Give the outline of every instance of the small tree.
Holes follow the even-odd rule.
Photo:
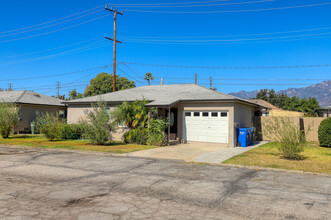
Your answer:
[[[294,123],[287,117],[270,117],[271,120],[265,126],[266,134],[271,137],[279,143],[278,148],[284,158],[289,159],[301,159],[302,157],[300,153],[304,151],[304,147],[306,143],[305,138],[304,132],[300,130],[300,126]]]
[[[15,106],[15,105],[10,103],[6,103],[2,102],[1,104],[0,102],[0,133],[3,138],[8,138],[9,136],[12,132],[15,126],[18,122],[19,112],[19,107]]]
[[[113,128],[110,122],[110,117],[108,113],[107,112],[107,106],[105,102],[104,102],[99,101],[96,105],[92,105],[93,109],[92,111],[85,111],[86,116],[87,114],[87,119],[80,122],[82,126],[83,130],[83,137],[87,139],[89,139],[92,144],[98,144],[103,145],[107,143],[111,138],[111,132]]]
[[[320,146],[327,147],[331,148],[331,117],[329,117],[321,122],[318,129],[318,135]]]
[[[61,131],[62,127],[64,124],[64,120],[60,119],[58,111],[56,114],[50,113],[49,112],[43,113],[37,112],[36,114],[37,116],[35,121],[36,127],[36,128],[40,133],[45,135],[48,140],[53,141],[59,139],[61,139]]]
[[[154,80],[154,78],[152,74],[153,73],[147,72],[145,75],[144,80],[147,80],[148,81],[148,85],[150,85],[150,81],[153,80]]]

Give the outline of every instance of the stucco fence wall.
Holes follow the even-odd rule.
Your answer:
[[[295,125],[305,132],[306,141],[311,142],[318,142],[318,128],[321,122],[327,118],[313,117],[285,117],[255,116],[254,119],[254,126],[256,127],[257,131],[257,139],[260,140],[271,140],[271,141],[275,140],[275,137],[271,134],[267,134],[266,130],[267,125],[271,123],[275,120],[283,118],[284,120],[288,120]]]

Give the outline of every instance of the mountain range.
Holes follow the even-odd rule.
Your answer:
[[[297,96],[301,98],[315,97],[321,106],[324,107],[331,106],[331,80],[327,80],[320,83],[301,88],[291,88],[283,90],[277,91],[277,93],[282,93],[286,94],[291,97],[293,96]],[[260,90],[248,91],[241,90],[243,91],[228,93],[231,95],[244,99],[248,99],[255,98],[257,93]]]

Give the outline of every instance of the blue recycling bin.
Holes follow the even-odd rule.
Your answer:
[[[245,147],[249,146],[250,140],[250,132],[251,132],[250,128],[239,128],[238,131],[238,142],[239,142],[241,147]]]

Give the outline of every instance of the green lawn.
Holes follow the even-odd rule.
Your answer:
[[[0,144],[13,145],[29,146],[33,147],[46,148],[65,149],[72,150],[95,151],[101,152],[116,153],[125,153],[142,150],[153,148],[156,148],[156,146],[139,145],[131,144],[126,144],[122,142],[117,142],[113,141],[106,145],[94,145],[90,144],[87,140],[76,140],[54,141],[48,141],[44,135],[14,135],[7,139],[0,138]]]
[[[249,166],[266,167],[283,169],[292,170],[297,170],[309,172],[324,173],[331,174],[331,148],[320,147],[316,144],[308,143],[303,153],[302,154],[304,158],[303,160],[291,160],[283,159],[280,154],[277,148],[277,143],[271,142],[237,156],[236,156],[225,161],[222,163],[229,164],[244,165]]]

